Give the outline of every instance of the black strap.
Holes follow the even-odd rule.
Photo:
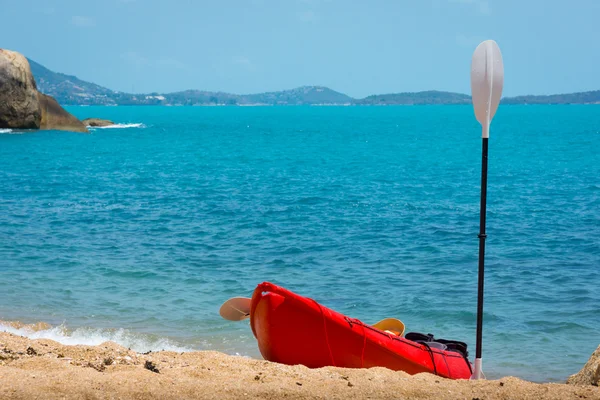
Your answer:
[[[421,341],[433,341],[433,337],[435,337],[431,334],[424,334],[416,332],[410,332],[404,335],[407,340],[416,341],[414,342]]]
[[[427,348],[431,358],[435,375],[438,375],[436,365],[434,356],[433,352],[431,348],[427,342],[423,342],[422,344]]]

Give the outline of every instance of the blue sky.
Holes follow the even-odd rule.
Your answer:
[[[550,0],[247,0],[1,0],[0,47],[19,51],[55,71],[71,74],[115,90],[142,92],[164,92],[192,89],[246,93],[280,90],[305,85],[323,85],[356,97],[385,93],[434,89],[470,93],[469,69],[472,52],[480,41],[491,38],[497,41],[503,54],[505,67],[505,95],[564,93],[600,89],[600,0],[554,1]]]

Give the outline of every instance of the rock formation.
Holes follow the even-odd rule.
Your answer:
[[[79,132],[88,132],[87,128],[75,117],[66,111],[51,97],[38,92],[37,87],[28,62],[24,56],[16,52],[0,49],[0,128],[21,129],[41,129],[64,130]]]
[[[580,372],[576,374],[571,376],[567,381],[568,384],[583,385],[587,385],[600,386],[600,347],[599,345],[588,361]]]
[[[39,129],[46,130],[63,130],[77,132],[88,132],[88,131],[85,125],[75,117],[63,109],[53,97],[43,94],[38,92],[39,103],[42,116]]]
[[[82,122],[85,126],[92,127],[104,127],[114,125],[116,124],[113,121],[95,118],[87,118],[82,121]]]
[[[24,56],[18,53],[6,50],[0,49],[0,128],[4,128],[39,129],[41,118],[41,111],[39,105],[37,87],[28,62]]]

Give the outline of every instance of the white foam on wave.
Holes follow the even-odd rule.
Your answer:
[[[84,327],[71,330],[64,324],[44,330],[33,330],[27,327],[17,328],[4,324],[0,323],[0,331],[6,332],[32,339],[50,339],[65,345],[85,345],[96,346],[108,341],[111,341],[140,353],[151,351],[164,351],[185,352],[194,350],[177,344],[166,338],[154,337],[147,335],[133,332],[126,329],[103,329]]]
[[[12,129],[0,129],[0,134],[5,133],[11,133],[12,131]]]
[[[100,129],[119,129],[140,128],[146,128],[146,125],[142,123],[128,123],[124,124],[117,124],[100,127],[87,127],[93,130]]]

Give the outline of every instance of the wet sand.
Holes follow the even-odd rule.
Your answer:
[[[96,346],[66,346],[50,340],[32,340],[0,331],[0,399],[115,399],[183,399],[187,398],[218,399],[258,398],[265,399],[310,399],[314,398],[341,399],[390,399],[394,398],[435,399],[600,399],[600,388],[593,386],[578,386],[551,383],[537,384],[510,377],[489,381],[452,381],[429,374],[410,375],[381,368],[363,369],[347,369],[331,367],[311,370],[303,366],[287,366],[266,361],[232,356],[210,351],[184,353],[158,352],[139,354],[111,342]]]

